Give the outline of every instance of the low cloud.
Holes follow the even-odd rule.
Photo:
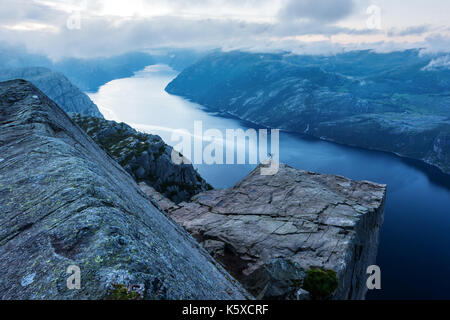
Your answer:
[[[450,55],[445,55],[432,60],[430,62],[427,66],[422,69],[424,71],[432,71],[441,69],[445,69],[450,70]]]
[[[421,35],[426,33],[430,31],[430,29],[431,29],[429,25],[419,25],[421,26],[406,27],[408,28],[400,29],[393,29],[389,31],[388,30],[388,35],[391,36],[402,36],[417,35]]]
[[[80,28],[68,29],[67,22],[73,13],[74,1],[23,0],[13,1],[0,0],[0,40],[13,44],[23,44],[32,52],[45,54],[55,59],[67,56],[90,57],[120,54],[127,51],[144,50],[167,47],[209,49],[214,48],[252,50],[280,50],[298,52],[330,53],[345,50],[363,48],[376,48],[380,50],[397,49],[413,47],[426,48],[431,51],[436,50],[450,51],[450,44],[445,35],[450,31],[423,24],[416,26],[392,29],[386,31],[365,29],[365,9],[360,0],[178,0],[168,2],[157,0],[152,1],[130,0],[130,5],[142,2],[145,14],[122,15],[103,14],[106,2],[101,0],[88,1],[88,6],[80,11]],[[360,28],[355,28],[350,24],[342,23],[353,17],[356,9]],[[109,7],[117,2],[108,2]],[[156,11],[150,11],[152,4]]]
[[[450,52],[450,35],[434,34],[432,34],[426,38],[424,44],[421,48],[422,48],[422,53],[427,54],[433,54],[443,52]]]
[[[280,20],[289,19],[303,19],[320,21],[329,23],[338,21],[350,15],[353,11],[355,5],[353,0],[290,0],[285,7],[282,8],[279,12]]]

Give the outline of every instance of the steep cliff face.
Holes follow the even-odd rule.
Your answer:
[[[383,221],[386,186],[368,182],[353,181],[339,176],[324,175],[298,170],[282,164],[278,173],[273,176],[260,176],[260,166],[233,188],[209,191],[195,196],[192,202],[173,205],[161,201],[162,206],[174,220],[182,225],[219,261],[258,298],[283,299],[327,298],[340,299],[363,299],[366,293],[367,267],[375,263],[378,246],[379,231]],[[330,292],[320,292],[318,281],[324,281]],[[145,190],[151,195],[151,190]]]
[[[0,299],[97,299],[121,297],[153,299],[243,299],[249,297],[245,290],[184,230],[154,206],[150,200],[138,187],[132,177],[128,174],[84,133],[57,105],[27,81],[17,80],[0,83],[0,207],[2,211],[0,218]],[[81,289],[68,289],[67,284],[67,268],[73,264],[81,269]]]
[[[433,151],[426,156],[425,161],[431,164],[438,164],[436,163],[442,164],[444,172],[450,173],[450,153],[447,151],[450,150],[450,127],[445,130],[441,130],[438,135],[435,139],[433,143]]]
[[[265,126],[306,134],[319,138],[354,146],[385,151],[424,161],[438,167],[444,172],[449,173],[449,163],[450,146],[447,139],[440,139],[441,134],[450,132],[450,69],[433,70],[425,68],[432,58],[421,55],[413,51],[386,53],[355,52],[334,56],[301,56],[277,54],[253,54],[240,52],[216,53],[208,56],[186,69],[166,87],[169,93],[186,97],[215,111],[225,112],[245,120]]]
[[[144,182],[174,202],[188,201],[194,195],[212,188],[198,173],[191,164],[183,164],[177,165],[172,162],[171,157],[173,148],[167,144],[158,136],[138,132],[126,124],[92,117],[87,117],[76,114],[71,117],[78,125],[129,173],[139,182]]]
[[[310,126],[309,133],[322,139],[336,142],[352,146],[362,147],[369,149],[387,151],[411,158],[418,159],[435,166],[439,168],[445,173],[450,174],[450,122],[449,118],[445,116],[427,115],[415,116],[406,114],[390,113],[391,114],[369,115],[362,115],[350,117],[343,120],[333,120]]]
[[[103,118],[103,116],[95,105],[86,94],[82,92],[63,75],[57,72],[53,72],[49,69],[40,67],[30,67],[24,68],[6,69],[0,70],[0,81],[19,79],[23,79],[31,82],[45,94],[59,105],[62,109],[68,113],[82,113],[80,114]]]

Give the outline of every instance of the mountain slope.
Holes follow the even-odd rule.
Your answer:
[[[165,143],[159,136],[142,133],[135,130],[126,124],[92,117],[87,117],[76,114],[72,116],[72,120],[76,123],[96,142],[131,175],[139,182],[144,182],[168,198],[176,203],[183,201],[189,201],[192,196],[212,188],[198,173],[191,164],[184,164],[177,165],[172,162],[171,157],[173,148]]]
[[[31,84],[21,79],[0,83],[0,193],[0,205],[2,212],[0,219],[0,299],[107,299],[124,295],[128,298],[161,299],[245,299],[250,295],[210,257],[191,236],[153,205],[128,174],[99,147],[51,100]],[[68,266],[78,266],[81,271],[81,289],[68,289]]]
[[[50,69],[39,67],[30,67],[24,68],[6,69],[0,70],[0,81],[19,79],[23,79],[31,82],[45,94],[58,104],[62,109],[68,113],[78,113],[98,117],[103,117],[98,108],[90,99],[86,94],[82,92],[63,75],[60,73],[51,71]]]
[[[109,57],[103,57],[87,59],[73,58],[66,58],[54,63],[53,68],[67,76],[77,87],[86,92],[94,92],[98,90],[100,86],[110,81],[121,78],[130,77],[137,71],[144,69],[146,66],[155,64],[155,59],[150,55],[146,53],[136,52],[126,53],[126,54]]]
[[[186,69],[166,87],[167,92],[188,98],[213,110],[225,112],[246,120],[266,126],[302,133],[348,145],[391,152],[430,163],[450,174],[450,70],[446,68],[428,68],[434,57],[421,56],[416,50],[386,54],[381,54],[365,51],[348,53],[331,57],[319,56],[298,56],[287,54],[256,54],[239,52],[217,53],[208,56]]]
[[[146,52],[133,51],[122,54],[109,56],[85,58],[66,57],[56,61],[52,61],[46,56],[28,52],[26,48],[21,46],[13,46],[0,42],[0,69],[22,68],[29,67],[43,67],[62,73],[75,85],[83,92],[95,92],[103,85],[110,81],[121,78],[130,77],[136,72],[142,70],[149,65],[160,64],[166,64],[176,70],[180,71],[192,64],[197,60],[208,53],[204,51],[199,51],[192,49],[162,49],[154,50],[150,53]]]

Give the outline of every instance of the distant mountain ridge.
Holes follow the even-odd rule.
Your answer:
[[[89,116],[93,116],[103,118],[103,116],[96,105],[91,101],[89,97],[68,80],[64,75],[58,72],[55,72],[47,68],[39,67],[28,67],[24,68],[18,68],[4,69],[0,70],[0,81],[19,79],[27,80],[31,82],[44,93],[59,105],[62,109],[68,113],[78,113]]]
[[[104,57],[81,58],[75,57],[65,57],[58,60],[54,61],[42,54],[30,53],[23,47],[17,46],[13,46],[0,42],[0,69],[22,68],[33,67],[44,67],[64,74],[70,81],[84,92],[95,92],[103,85],[110,81],[121,78],[130,77],[136,72],[141,70],[150,65],[159,64],[166,64],[176,70],[181,71],[205,55],[207,52],[190,49],[160,49],[156,51],[148,52],[133,51],[121,54]]]
[[[246,120],[266,126],[305,134],[348,145],[391,152],[407,157],[421,160],[438,167],[446,173],[450,173],[450,70],[446,68],[427,68],[433,60],[440,57],[422,55],[417,49],[383,54],[367,51],[360,51],[331,56],[304,56],[300,55],[233,52],[211,54],[186,69],[166,87],[167,92],[185,97],[212,110],[225,112]]]
[[[76,85],[83,91],[92,92],[98,91],[99,87],[113,80],[129,77],[133,76],[135,72],[142,70],[149,65],[162,64],[166,64],[176,70],[180,71],[192,64],[204,54],[187,50],[175,50],[159,53],[131,52],[120,55],[108,57],[101,57],[88,59],[72,58],[66,58],[54,63],[53,69],[60,71],[64,74]]]

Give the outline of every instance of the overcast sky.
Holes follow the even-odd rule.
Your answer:
[[[416,47],[437,51],[450,51],[450,0],[444,0],[150,0],[0,0],[0,41],[12,44],[25,44],[29,50],[46,54],[54,58],[69,56],[87,57],[109,55],[135,50],[149,50],[163,47],[212,48],[256,50],[260,51],[285,50],[296,52],[325,53],[354,49],[372,48],[382,51]]]

